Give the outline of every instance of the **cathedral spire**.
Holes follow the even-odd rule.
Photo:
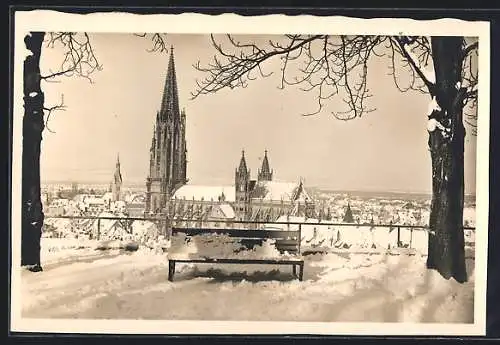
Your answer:
[[[114,175],[114,179],[112,185],[112,187],[113,201],[117,201],[120,200],[121,188],[122,182],[122,178],[120,168],[119,152],[117,156],[116,166]]]
[[[246,174],[248,170],[247,171],[247,166],[245,157],[245,153],[243,149],[242,151],[242,155],[241,157],[239,166],[238,170],[241,174],[242,172]]]
[[[271,181],[273,173],[270,169],[267,153],[269,151],[265,150],[265,154],[262,162],[262,166],[258,173],[258,180],[261,181]]]
[[[162,99],[160,114],[164,120],[167,114],[172,115],[179,115],[179,107],[178,92],[176,76],[174,55],[173,50],[173,46],[171,46],[170,54],[166,78],[163,92]]]
[[[114,176],[115,178],[115,183],[119,182],[120,183],[122,182],[122,178],[121,174],[120,163],[119,152],[117,155],[116,167]]]

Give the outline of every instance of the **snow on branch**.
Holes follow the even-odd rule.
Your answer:
[[[435,73],[432,62],[428,60],[433,58],[432,57],[429,39],[425,37],[418,38],[398,37],[394,37],[393,39],[398,52],[402,55],[402,57],[408,61],[414,71],[424,83],[430,93],[432,93],[434,88],[434,84],[436,81]]]
[[[441,108],[438,104],[435,96],[434,95],[429,103],[428,108],[428,114],[432,114],[435,111],[439,112],[440,110],[441,112]]]

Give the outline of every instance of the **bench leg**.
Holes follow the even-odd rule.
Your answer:
[[[299,281],[303,281],[303,277],[304,265],[303,263],[300,264],[299,275]]]
[[[292,265],[293,269],[293,276],[296,277],[297,277],[297,273],[296,266],[295,264]]]
[[[169,261],[169,265],[168,280],[171,282],[173,282],[173,279],[175,271],[175,261]]]

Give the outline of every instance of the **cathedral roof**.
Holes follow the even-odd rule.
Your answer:
[[[296,200],[303,201],[310,201],[312,200],[307,193],[303,187],[302,183],[272,181],[259,181],[256,185],[252,192],[251,197],[255,199],[261,199],[271,201],[281,201],[279,200],[288,201]]]
[[[187,184],[182,186],[175,192],[173,197],[179,199],[194,200],[198,201],[202,200],[207,201],[213,200],[214,201],[218,201],[220,196],[221,197],[224,193],[225,201],[230,202],[235,202],[235,190],[234,186],[217,186],[195,185],[191,185]]]

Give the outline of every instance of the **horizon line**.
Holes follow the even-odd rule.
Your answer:
[[[419,194],[432,195],[432,191],[428,190],[407,190],[409,191],[401,190],[367,189],[350,189],[334,188],[326,186],[316,185],[312,185],[308,187],[316,189],[321,191],[328,192],[346,193],[353,192],[378,193],[410,194]],[[92,185],[109,186],[110,182],[96,181],[90,181],[64,180],[43,180],[40,184],[70,184],[75,183],[85,185]],[[145,182],[133,181],[127,183],[125,182],[121,185],[126,187],[135,186],[133,187],[139,186],[145,184]],[[475,195],[475,192],[464,192],[464,195]],[[213,184],[214,186],[218,186],[221,184]],[[207,184],[206,184],[208,186],[212,184]]]

